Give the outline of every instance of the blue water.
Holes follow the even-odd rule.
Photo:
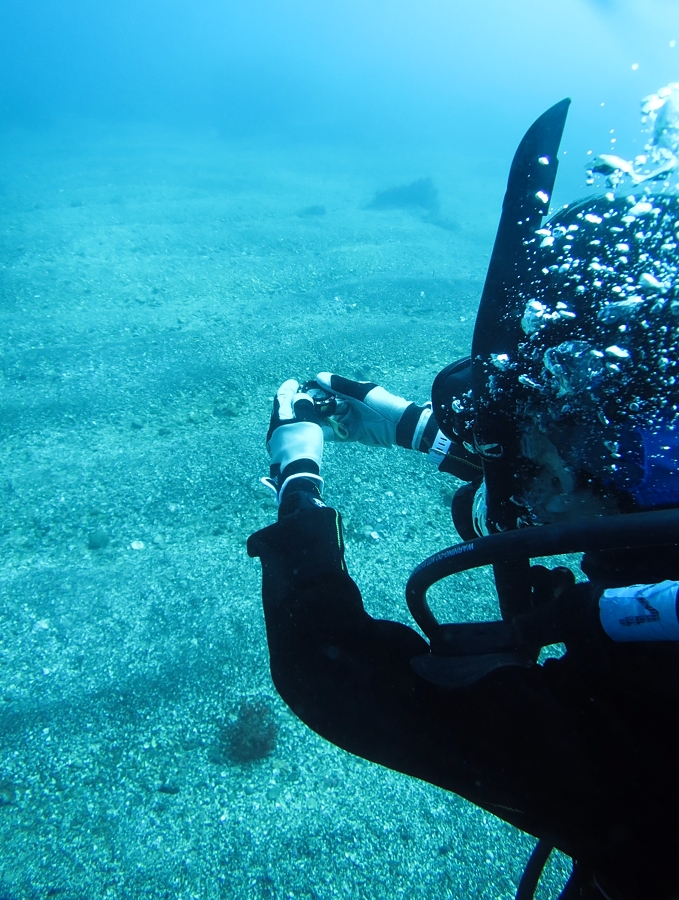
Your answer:
[[[679,9],[675,2],[343,2],[22,2],[6,0],[0,8],[0,460],[0,896],[9,900],[104,898],[511,898],[533,841],[458,798],[349,756],[315,737],[288,712],[271,687],[260,605],[258,566],[244,554],[247,534],[273,520],[276,510],[257,479],[268,470],[264,439],[272,394],[283,378],[330,370],[373,379],[404,396],[423,401],[436,371],[467,351],[513,148],[535,116],[565,95],[573,97],[555,204],[585,193],[587,150],[635,155],[643,145],[638,113],[639,98],[679,78]],[[327,499],[346,516],[348,563],[372,614],[408,621],[402,587],[414,564],[453,538],[447,504],[455,481],[438,478],[423,458],[354,446],[326,450]],[[429,177],[439,194],[436,217],[418,208],[367,209],[375,193]],[[455,609],[468,618],[496,615],[486,574],[467,578]],[[234,736],[250,727],[263,750],[254,761],[236,747]],[[543,899],[563,880],[567,862],[556,858],[540,889]]]

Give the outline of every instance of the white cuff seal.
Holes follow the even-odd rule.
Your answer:
[[[303,478],[317,482],[319,492],[322,495],[324,487],[324,479],[319,475],[308,473],[295,473],[286,478],[280,488],[278,495],[278,504],[281,504],[284,492],[287,487],[293,480]]]
[[[412,438],[411,447],[414,450],[419,450],[420,443],[432,413],[431,406],[426,406],[420,416]]]

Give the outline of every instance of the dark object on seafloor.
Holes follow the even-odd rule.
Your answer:
[[[110,541],[110,537],[104,530],[99,528],[89,534],[88,539],[88,549],[93,550],[97,550],[106,548]]]
[[[9,806],[15,804],[17,795],[16,790],[16,786],[10,780],[5,780],[0,783],[0,806]]]
[[[168,795],[176,795],[180,793],[180,788],[176,784],[169,782],[171,783],[163,783],[158,789],[159,792]]]
[[[219,764],[229,763],[241,764],[253,762],[268,757],[275,749],[278,730],[273,711],[266,701],[252,701],[244,700],[241,704],[235,722],[222,726],[219,731],[216,741],[209,753],[210,761]]]
[[[379,210],[402,209],[414,212],[419,211],[423,213],[422,218],[423,222],[448,230],[453,230],[457,229],[457,224],[441,215],[439,207],[438,191],[431,178],[421,178],[407,185],[403,185],[375,192],[374,199],[364,208],[370,210]]]
[[[324,205],[318,204],[316,205],[308,206],[301,210],[297,213],[298,217],[305,218],[310,218],[322,216],[326,215],[326,209]]]
[[[408,185],[402,185],[376,192],[373,199],[366,208],[378,210],[389,209],[420,209],[433,215],[437,214],[439,209],[438,191],[431,178],[421,178]]]

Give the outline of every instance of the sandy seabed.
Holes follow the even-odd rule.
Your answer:
[[[499,161],[494,176],[468,160],[319,146],[236,143],[208,136],[190,139],[152,130],[107,131],[83,128],[7,137],[0,152],[0,548],[0,900],[127,898],[474,898],[510,900],[534,841],[453,795],[355,758],[321,740],[292,716],[271,686],[259,593],[259,565],[244,552],[248,534],[274,520],[275,507],[258,478],[268,471],[264,440],[273,392],[285,377],[307,378],[324,369],[373,380],[411,399],[424,401],[435,372],[467,351],[498,214],[507,161]],[[408,573],[423,557],[455,541],[448,508],[455,479],[439,476],[420,454],[329,445],[325,457],[326,499],[345,516],[348,564],[373,615],[409,621],[403,592]],[[423,221],[417,211],[364,209],[376,191],[422,176],[432,176],[440,192],[445,228]],[[263,758],[245,763],[233,758],[229,738],[246,706],[264,711],[276,735]],[[460,619],[496,616],[487,574],[478,572],[456,581],[455,614]],[[538,896],[548,897],[567,869],[558,857],[544,877]]]

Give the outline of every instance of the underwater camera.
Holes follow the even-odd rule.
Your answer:
[[[301,385],[300,392],[306,394],[311,398],[314,405],[314,412],[320,418],[327,418],[333,415],[337,410],[337,400],[335,395],[327,391],[319,385],[316,380],[310,380]]]

